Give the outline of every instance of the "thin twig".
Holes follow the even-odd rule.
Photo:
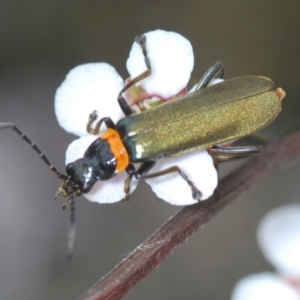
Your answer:
[[[280,139],[271,141],[265,146],[263,155],[254,157],[249,160],[239,168],[230,174],[220,182],[216,193],[208,200],[192,206],[185,207],[176,214],[149,237],[145,242],[140,245],[111,271],[106,275],[89,290],[83,295],[81,299],[98,300],[102,299],[109,300],[121,299],[132,287],[144,278],[164,260],[179,245],[195,232],[199,227],[207,222],[226,206],[251,187],[280,168],[285,164],[289,163],[300,157],[300,130],[292,133]]]

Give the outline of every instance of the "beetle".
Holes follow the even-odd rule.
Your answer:
[[[138,82],[150,76],[152,71],[146,48],[146,37],[142,35],[135,39],[141,47],[147,69],[125,86],[118,95],[118,102],[125,116],[115,124],[109,117],[101,118],[92,129],[92,125],[98,116],[96,110],[90,114],[87,125],[87,131],[92,134],[99,135],[100,128],[103,123],[107,126],[107,131],[93,142],[87,149],[83,157],[71,163],[66,166],[66,175],[59,172],[50,162],[38,147],[12,123],[0,123],[0,129],[11,128],[16,132],[38,152],[44,161],[63,182],[56,195],[56,199],[60,194],[66,198],[63,208],[69,205],[74,198],[90,191],[97,180],[108,180],[125,170],[129,176],[124,182],[125,200],[130,198],[130,183],[133,176],[137,178],[147,178],[164,175],[170,172],[178,172],[191,188],[193,198],[201,200],[201,194],[187,176],[179,167],[175,166],[157,173],[145,175],[154,165],[157,160],[197,149],[208,149],[209,153],[219,162],[259,154],[263,151],[261,146],[234,147],[222,147],[216,145],[249,135],[261,129],[274,120],[281,110],[281,101],[286,93],[280,88],[275,88],[273,83],[269,78],[258,76],[244,76],[227,80],[212,86],[208,86],[209,82],[218,75],[223,79],[223,64],[219,62],[215,63],[205,74],[192,92],[140,113],[135,113],[123,96],[123,93]],[[132,163],[142,162],[141,166],[137,171]]]
[[[248,135],[261,129],[274,120],[281,110],[281,101],[285,96],[285,92],[280,88],[275,88],[273,82],[269,78],[258,76],[246,76],[230,79],[214,85],[208,86],[212,79],[218,76],[222,79],[224,68],[222,62],[217,62],[207,71],[191,93],[176,97],[170,101],[140,113],[135,113],[132,107],[125,100],[123,93],[140,81],[151,75],[152,71],[146,48],[146,37],[142,35],[135,39],[141,48],[146,66],[146,70],[123,87],[118,96],[117,100],[125,116],[115,124],[110,117],[101,118],[96,124],[92,126],[97,118],[97,111],[92,112],[89,116],[87,124],[87,132],[99,136],[100,128],[104,123],[108,130],[90,145],[85,152],[83,157],[71,163],[66,166],[66,174],[59,172],[50,162],[43,152],[13,123],[0,123],[0,129],[10,128],[18,134],[39,154],[42,159],[63,182],[57,192],[55,198],[61,195],[66,198],[63,209],[70,205],[71,215],[68,243],[68,259],[72,256],[75,238],[74,214],[75,206],[74,198],[90,191],[98,180],[107,180],[126,170],[128,176],[124,183],[125,200],[129,200],[130,194],[130,184],[133,177],[140,178],[148,178],[165,175],[171,172],[177,172],[190,186],[193,198],[200,201],[202,194],[188,177],[177,165],[153,174],[147,174],[158,159],[164,158],[199,149],[206,149],[213,156],[215,163],[255,155],[262,153],[262,146],[228,147],[223,147],[219,145]],[[143,163],[136,171],[133,163]]]

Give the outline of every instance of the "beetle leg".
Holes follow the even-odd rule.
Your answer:
[[[121,109],[126,116],[130,115],[134,112],[126,100],[122,95],[123,93],[138,82],[150,76],[152,72],[150,61],[147,55],[146,44],[146,38],[144,35],[140,35],[135,38],[135,40],[141,47],[144,57],[145,62],[147,69],[142,73],[136,77],[131,80],[128,84],[126,84],[120,92],[118,96],[118,101]]]
[[[124,185],[124,190],[126,195],[124,199],[126,201],[128,201],[130,196],[130,183],[133,176],[134,176],[138,179],[141,178],[145,179],[147,178],[151,178],[161,176],[171,173],[176,172],[178,172],[180,176],[184,179],[191,188],[193,198],[198,200],[199,201],[201,200],[202,194],[194,185],[189,179],[187,175],[177,166],[173,166],[162,171],[147,175],[143,175],[146,174],[155,164],[155,162],[145,162],[136,172],[134,167],[132,164],[128,166],[126,170],[129,175],[129,177],[125,180]]]
[[[129,201],[130,197],[130,184],[133,177],[136,177],[136,179],[140,179],[143,175],[144,174],[148,172],[155,164],[155,162],[145,162],[140,166],[138,170],[136,170],[133,164],[129,164],[127,168],[126,167],[126,171],[129,175],[124,182],[124,186],[125,198],[122,200],[126,201]]]
[[[187,175],[177,166],[173,166],[164,170],[151,174],[143,176],[142,177],[143,179],[156,177],[165,175],[170,173],[177,172],[187,183],[190,187],[192,191],[192,194],[193,198],[199,201],[201,201],[202,194],[195,186],[192,181],[190,181]]]
[[[123,200],[121,200],[125,202],[129,201],[130,197],[130,184],[133,176],[136,171],[134,166],[133,164],[129,164],[126,169],[126,172],[130,175],[125,179],[124,184],[124,188],[125,196]]]
[[[105,117],[99,120],[94,128],[91,127],[92,123],[96,120],[97,116],[97,112],[95,109],[89,116],[88,122],[86,128],[88,133],[90,133],[94,135],[99,135],[101,125],[103,124],[101,123],[105,123],[106,127],[109,128],[115,129],[115,125],[111,118],[107,117]]]
[[[217,76],[219,73],[222,80],[224,76],[224,66],[222,62],[221,61],[217,61],[203,76],[197,85],[196,84],[195,90],[198,90],[202,88],[207,87],[211,80]]]
[[[92,134],[93,130],[91,126],[94,121],[96,120],[97,116],[97,111],[95,110],[89,115],[88,122],[86,128],[87,132]]]
[[[127,177],[124,182],[124,188],[125,196],[123,200],[121,201],[128,202],[130,198],[130,185],[132,178],[131,174],[130,176]]]
[[[262,154],[263,150],[263,146],[255,146],[235,147],[223,147],[215,146],[206,150],[212,155],[212,156],[217,163],[226,161],[235,160],[251,156]]]

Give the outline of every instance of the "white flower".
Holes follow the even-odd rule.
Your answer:
[[[146,80],[144,80],[137,84],[147,91],[148,94],[154,94],[159,95],[163,98],[168,98],[175,95],[184,88],[185,88],[190,78],[191,71],[193,70],[194,60],[192,47],[189,41],[179,34],[174,32],[169,32],[161,30],[156,30],[145,34],[147,43],[148,56],[152,66],[152,75]],[[133,78],[141,74],[145,69],[144,57],[140,47],[137,43],[134,43],[130,52],[126,65],[131,78]]]
[[[300,298],[299,296],[293,287],[283,280],[280,276],[270,273],[264,272],[266,273],[261,273],[247,276],[238,281],[232,293],[231,300],[299,300]]]
[[[269,299],[300,300],[300,204],[291,204],[277,208],[271,211],[263,218],[258,227],[257,234],[258,243],[267,260],[275,267],[277,274],[267,273],[254,274],[239,280],[234,289],[232,295],[232,300],[258,300]]]
[[[87,133],[86,127],[89,116],[95,109],[98,113],[98,117],[94,124],[103,117],[110,117],[115,123],[124,116],[117,101],[118,95],[124,84],[122,79],[113,67],[105,63],[91,63],[79,66],[70,71],[62,85],[58,88],[55,98],[55,111],[59,124],[67,131],[81,137],[69,145],[66,154],[66,164],[84,156],[85,151],[92,142],[99,137]],[[159,99],[163,101],[168,101],[177,94],[185,93],[193,66],[193,51],[190,42],[177,33],[158,30],[145,34],[147,52],[152,68],[152,75],[138,83],[138,87],[134,87],[125,93],[128,101],[132,105],[139,101],[143,101],[147,98]],[[159,160],[149,174],[165,169],[169,166],[176,165],[180,167],[203,195],[201,201],[211,196],[217,185],[217,173],[213,165],[212,159],[205,150],[199,150],[191,153],[175,157]],[[174,173],[146,180],[157,195],[157,196],[174,205],[189,205],[197,202],[192,196],[191,189],[178,173]],[[124,181],[128,176],[125,171],[111,179],[104,181],[97,181],[89,193],[83,194],[87,199],[101,203],[110,203],[122,200],[124,196]],[[141,48],[136,41],[132,47],[127,63],[127,67],[130,74],[129,81],[146,70],[146,66]],[[130,191],[134,190],[137,184],[137,180],[133,178]],[[101,128],[102,133],[106,131],[105,124]]]
[[[121,77],[113,67],[106,63],[87,63],[89,64],[80,65],[72,69],[67,75],[64,81],[58,89],[57,89],[55,97],[55,112],[60,126],[68,132],[81,136],[87,135],[86,126],[88,117],[94,110],[98,110],[100,116],[97,120],[101,117],[108,116],[115,122],[124,116],[120,109],[117,100],[117,95],[123,86],[123,80]]]
[[[292,204],[277,208],[269,212],[261,221],[257,231],[257,237],[259,245],[267,260],[275,267],[278,272],[291,276],[296,276],[300,278],[300,205],[296,204]]]

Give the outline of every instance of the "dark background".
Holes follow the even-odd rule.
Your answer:
[[[59,128],[54,114],[53,101],[55,91],[71,68],[82,63],[105,61],[115,66],[124,79],[127,75],[125,64],[133,39],[137,34],[159,28],[178,32],[190,40],[194,48],[195,60],[193,79],[197,80],[216,60],[222,60],[226,66],[225,78],[243,75],[262,75],[272,78],[276,84],[286,90],[287,96],[283,103],[283,113],[263,132],[271,136],[285,132],[300,125],[300,103],[299,99],[300,77],[299,41],[300,37],[300,1],[95,1],[90,0],[80,1],[57,0],[47,1],[31,1],[1,0],[0,8],[0,122],[14,122],[43,149],[51,160],[62,171],[64,167],[64,156],[67,145],[75,138]],[[61,210],[61,201],[55,204],[54,195],[60,182],[40,160],[37,154],[14,133],[8,130],[2,130],[0,137],[0,299],[76,299],[179,209],[155,198],[149,187],[141,184],[129,203],[102,205],[91,203],[83,198],[77,200],[77,214],[78,236],[75,257],[70,263],[65,260],[66,241],[69,213]],[[300,184],[300,164],[289,166],[261,183],[230,206],[194,235],[145,280],[131,291],[124,299],[228,299],[235,282],[241,277],[248,274],[273,269],[264,259],[257,246],[255,235],[257,224],[263,215],[272,208],[286,203],[299,202]],[[221,168],[222,174],[235,166],[229,163]]]

